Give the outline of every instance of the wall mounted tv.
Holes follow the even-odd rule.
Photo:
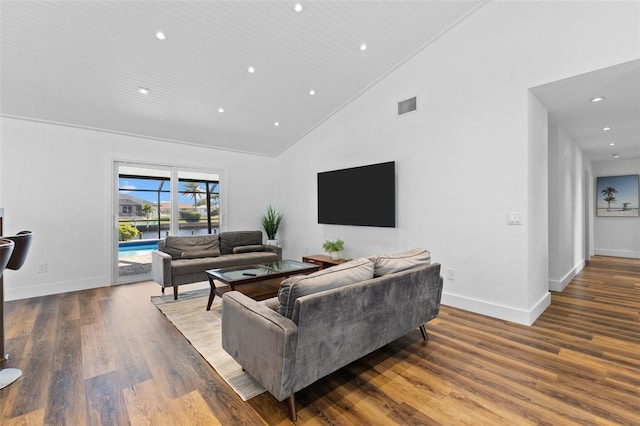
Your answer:
[[[396,215],[395,172],[395,162],[388,162],[344,169],[322,172],[317,174],[318,204],[318,224],[332,224],[383,227],[395,227]]]

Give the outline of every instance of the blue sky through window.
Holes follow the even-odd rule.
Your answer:
[[[170,201],[170,183],[168,179],[145,179],[129,177],[119,177],[119,190],[120,194],[127,194],[140,199],[148,201],[152,203],[157,203],[158,191],[160,189],[160,202]],[[189,182],[179,181],[179,203],[184,203],[193,204],[193,198],[184,193],[185,187]],[[203,195],[203,199],[206,192],[205,182],[199,182],[199,189]],[[212,190],[215,193],[219,193],[219,184],[215,184]]]

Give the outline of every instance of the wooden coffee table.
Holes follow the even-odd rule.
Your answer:
[[[222,297],[225,292],[237,290],[257,300],[261,300],[276,296],[281,282],[289,276],[312,273],[319,269],[319,265],[291,260],[283,260],[283,261],[253,265],[213,269],[204,271],[208,277],[211,289],[206,310],[210,310],[213,301],[216,295]],[[216,286],[216,281],[221,282],[222,286]]]

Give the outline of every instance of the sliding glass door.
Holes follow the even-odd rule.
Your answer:
[[[220,183],[218,174],[178,171],[178,188],[179,200],[178,210],[179,214],[178,227],[178,235],[186,235],[216,234],[219,232],[220,220]]]
[[[220,229],[220,173],[194,171],[165,166],[116,162],[114,169],[116,192],[114,204],[115,218],[115,270],[116,283],[136,282],[151,279],[151,252],[156,249],[159,241],[170,235],[192,235],[217,234]]]

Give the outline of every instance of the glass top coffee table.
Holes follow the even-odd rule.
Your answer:
[[[260,300],[276,296],[281,282],[288,276],[313,273],[319,269],[319,265],[292,260],[284,260],[276,262],[206,270],[211,288],[207,306],[209,311],[216,294],[221,297],[228,291],[240,290],[239,285],[243,292],[256,300]],[[216,286],[216,281],[221,282],[223,286]]]

